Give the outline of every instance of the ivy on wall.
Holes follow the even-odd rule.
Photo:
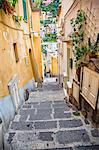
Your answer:
[[[23,21],[23,17],[15,14],[12,16],[14,21],[18,23],[20,26],[21,24],[22,19]]]
[[[15,8],[15,6],[18,1],[19,0],[8,0],[12,7],[13,5]]]
[[[15,8],[16,4],[18,1],[19,0],[0,0],[0,9],[2,10],[7,14],[12,14],[12,16],[13,20],[19,24],[20,25],[21,20],[22,22],[23,17],[16,14],[15,12]]]
[[[76,61],[79,61],[82,57],[84,54],[85,53],[89,51],[89,48],[85,45],[84,44],[83,40],[84,42],[84,32],[83,27],[85,24],[86,19],[86,15],[84,11],[83,10],[79,10],[77,13],[77,17],[72,19],[71,20],[71,24],[73,28],[73,32],[70,36],[70,37],[72,40],[73,45],[74,49],[74,51],[73,51],[76,57]]]
[[[70,38],[71,38],[74,50],[73,52],[74,52],[76,59],[76,63],[79,64],[82,58],[86,56],[87,54],[92,55],[93,55],[94,58],[95,56],[95,55],[98,51],[99,53],[99,33],[97,34],[97,38],[96,42],[91,42],[90,37],[88,42],[87,40],[85,45],[84,40],[84,27],[86,24],[86,15],[84,11],[83,10],[79,10],[77,13],[77,14],[76,18],[71,19],[71,24],[73,28],[73,31],[71,35],[70,34]]]
[[[14,14],[12,13],[16,10],[14,9],[16,4],[18,0],[0,0],[0,9],[5,10],[3,11],[7,14]]]

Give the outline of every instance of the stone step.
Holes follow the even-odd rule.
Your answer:
[[[66,147],[64,148],[57,148],[45,149],[37,149],[40,150],[73,150],[72,147]]]
[[[71,147],[59,148],[55,148],[41,149],[37,149],[40,150],[99,150],[99,145],[89,145],[85,146],[81,146],[73,147],[74,148]]]

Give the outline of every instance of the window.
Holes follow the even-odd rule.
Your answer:
[[[23,0],[23,7],[24,19],[25,20],[27,21],[28,17],[27,16],[27,9],[26,4],[26,0]]]
[[[17,48],[17,44],[15,43],[13,44],[15,57],[16,63],[19,61],[18,52]]]

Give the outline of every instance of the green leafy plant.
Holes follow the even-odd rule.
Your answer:
[[[41,4],[41,0],[34,0],[32,4],[32,8],[33,10],[38,9],[39,9]]]
[[[11,5],[11,6],[15,7],[15,6],[18,1],[19,0],[8,0]]]
[[[42,1],[40,7],[43,11],[52,13],[52,16],[55,17],[57,16],[57,13],[59,5],[61,2],[60,0],[54,0],[47,6],[45,6]]]
[[[0,0],[0,9],[5,10],[3,11],[7,14],[13,14],[15,12],[15,8],[14,10],[16,4],[18,0]]]
[[[20,23],[22,20],[23,19],[22,16],[19,16],[13,13],[15,13],[15,6],[18,1],[19,0],[0,0],[0,9],[3,9],[6,14],[12,14],[12,18],[20,25]]]
[[[79,10],[77,13],[77,14],[76,18],[71,19],[71,20],[70,22],[73,28],[73,32],[70,36],[70,37],[72,40],[73,46],[75,50],[74,49],[74,53],[76,57],[76,61],[78,61],[83,57],[85,53],[89,52],[90,49],[89,48],[86,44],[85,46],[83,41],[84,39],[84,32],[83,27],[85,23],[86,19],[86,15],[84,11],[83,10]]]
[[[56,22],[56,20],[59,4],[60,6],[61,0],[52,0],[51,3],[46,6],[43,2],[44,1],[41,2],[40,9],[46,13],[46,14],[50,14],[48,18],[46,20],[42,20],[40,21],[43,26],[46,27],[47,27],[47,25],[51,24],[55,24]],[[50,33],[49,34],[45,34],[45,37],[41,40],[44,42],[56,42],[57,38],[57,33],[52,33],[54,34]]]
[[[43,42],[56,42],[57,34],[55,33],[51,34],[53,33],[48,33],[50,34],[45,34],[45,37],[43,38]]]
[[[46,45],[41,45],[42,52],[45,54],[47,54],[47,52]]]
[[[48,24],[51,24],[56,22],[52,19],[48,19],[46,20],[42,20],[39,22],[45,26]]]
[[[15,21],[20,25],[22,24],[20,24],[23,19],[23,17],[21,17],[23,16],[13,15],[13,20]]]

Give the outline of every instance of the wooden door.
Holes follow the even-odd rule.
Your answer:
[[[15,108],[16,113],[17,112],[20,104],[20,99],[18,87],[17,81],[17,77],[15,75],[9,83],[8,86],[9,91],[13,104]]]
[[[99,86],[99,74],[93,71],[91,71],[90,78],[89,89],[89,93],[88,98],[89,102],[93,109],[95,109],[96,105],[97,97]]]
[[[90,76],[90,69],[89,69],[86,67],[84,67],[83,74],[83,80],[82,89],[82,93],[85,97],[86,98],[88,99],[89,88]]]

